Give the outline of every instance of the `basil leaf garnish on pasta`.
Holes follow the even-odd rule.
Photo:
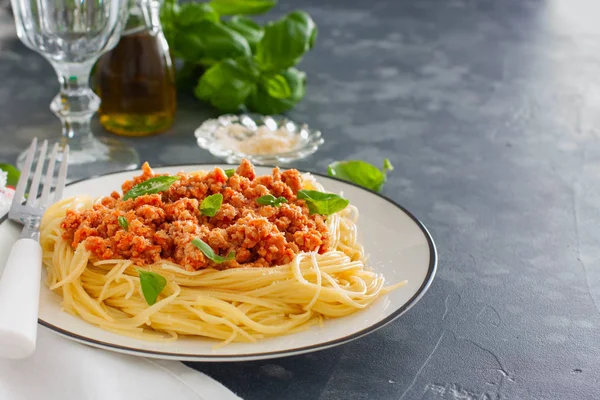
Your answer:
[[[215,216],[221,207],[223,198],[222,194],[218,193],[205,197],[202,202],[201,201],[200,210],[203,215],[211,217]]]
[[[124,201],[129,199],[133,199],[139,196],[158,193],[168,190],[171,185],[181,177],[177,176],[157,176],[159,177],[154,177],[147,180],[138,184],[132,188],[123,196],[122,200]]]
[[[256,200],[258,204],[263,205],[268,205],[276,207],[279,207],[282,203],[286,203],[288,202],[286,198],[284,197],[276,197],[270,194],[259,197],[257,200]]]
[[[148,305],[154,305],[156,302],[158,296],[163,290],[167,283],[166,279],[161,275],[154,272],[141,270],[139,268],[138,271],[142,292],[146,301]]]
[[[342,210],[348,206],[349,202],[350,201],[338,195],[332,193],[328,193],[312,190],[301,190],[296,193],[298,198],[306,201],[310,214],[330,215]]]
[[[371,190],[378,192],[382,189],[387,179],[387,172],[393,170],[393,166],[387,157],[383,162],[383,167],[380,169],[373,165],[364,161],[358,160],[337,161],[329,165],[328,170],[328,175],[334,177],[351,182]]]
[[[224,171],[228,178],[232,177],[235,173],[235,169],[228,169],[224,170]]]
[[[200,250],[201,250],[204,255],[211,260],[217,264],[220,264],[224,262],[229,261],[235,258],[235,252],[231,251],[226,257],[218,256],[210,246],[199,238],[196,238],[191,241],[191,243]]]
[[[128,229],[129,224],[126,218],[122,216],[120,216],[117,218],[118,224],[123,228],[126,232]]]

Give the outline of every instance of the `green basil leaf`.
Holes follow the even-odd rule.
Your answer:
[[[178,15],[180,8],[177,0],[164,0],[161,6],[160,13],[161,23],[174,21],[174,18]]]
[[[330,215],[342,210],[348,206],[349,200],[335,194],[311,190],[301,190],[296,193],[298,198],[306,201],[310,214]]]
[[[242,57],[251,55],[251,50],[247,41],[243,36],[219,22],[206,19],[194,22],[177,31],[174,40],[173,48],[176,54],[187,61],[197,63],[208,65],[212,65],[223,59]]]
[[[288,202],[286,198],[284,197],[280,197],[276,198],[276,197],[270,194],[259,197],[257,200],[256,200],[258,204],[263,205],[268,205],[278,207],[282,204]]]
[[[276,99],[285,99],[291,96],[291,90],[284,76],[278,74],[264,79],[264,85],[268,94],[272,97]]]
[[[191,241],[191,243],[200,250],[201,250],[204,255],[211,260],[217,264],[220,264],[224,262],[229,261],[235,258],[235,254],[232,250],[225,258],[216,254],[210,246],[199,238],[196,238]]]
[[[0,163],[0,170],[6,171],[7,175],[7,186],[11,186],[16,187],[18,180],[20,176],[20,171],[15,167],[13,165]]]
[[[142,292],[146,301],[149,306],[155,304],[158,296],[163,290],[167,283],[166,279],[161,275],[154,272],[141,270],[138,269],[138,271]]]
[[[119,216],[117,220],[118,220],[118,223],[126,232],[128,229],[129,224],[127,220],[124,216]]]
[[[205,197],[201,203],[200,208],[201,213],[206,216],[213,217],[217,214],[222,204],[223,198],[222,194],[218,193]]]
[[[182,89],[186,91],[194,91],[189,89],[193,89],[197,83],[201,75],[205,72],[206,68],[205,66],[191,62],[184,61],[183,65],[177,70],[176,77],[176,83],[177,87]]]
[[[386,158],[387,162],[384,159],[384,168],[381,170],[369,163],[359,160],[338,161],[329,165],[328,170],[328,174],[333,177],[352,182],[366,188],[377,192],[381,191],[386,181],[386,171],[393,169],[390,162]]]
[[[385,172],[389,171],[393,171],[394,169],[394,168],[389,159],[387,158],[384,159],[383,167],[383,171]]]
[[[235,173],[235,169],[227,169],[224,171],[228,178],[232,177]]]
[[[122,200],[124,201],[129,199],[133,199],[139,196],[144,195],[153,194],[166,191],[174,182],[180,179],[178,176],[158,176],[147,180],[136,185],[132,188],[123,196]]]
[[[161,7],[160,14],[160,19],[163,32],[169,44],[172,46],[175,34],[176,28],[176,22],[179,16],[180,8],[176,0],[165,0]]]
[[[288,202],[286,198],[284,197],[278,197],[272,204],[272,206],[277,207],[281,206],[281,204],[286,203]]]
[[[297,64],[308,50],[313,46],[316,36],[316,26],[314,22],[308,14],[302,11],[295,11],[288,14],[279,20],[270,23],[266,25],[264,35],[257,47],[256,56],[258,63],[263,70],[270,71],[277,71],[289,68]]]
[[[270,194],[259,197],[257,200],[256,200],[258,204],[263,205],[271,205],[276,201],[276,197]]]
[[[236,112],[255,88],[255,84],[258,74],[256,67],[251,59],[242,58],[237,60],[229,59],[224,60],[213,66],[204,73],[195,89],[195,96],[202,100],[207,101],[220,110],[224,112]]]
[[[263,13],[268,11],[277,4],[277,0],[211,0],[210,4],[218,13],[222,15],[245,14],[256,14]]]
[[[293,108],[305,96],[306,77],[305,73],[294,68],[290,68],[280,73],[286,80],[290,90],[290,96],[283,99],[279,99],[271,96],[265,88],[261,85],[257,86],[248,98],[246,104],[249,110],[260,114],[267,115],[280,114]]]
[[[207,20],[215,23],[219,22],[219,15],[208,3],[198,3],[190,2],[182,4],[177,13],[177,17],[174,22],[176,27],[180,29],[184,29],[190,27],[199,22]]]
[[[176,32],[176,29],[170,24],[166,24],[162,23],[163,29],[163,33],[168,44],[170,49],[172,50],[174,56],[179,56],[177,52],[174,48],[174,44]]]
[[[252,51],[255,52],[258,44],[264,35],[264,31],[262,27],[251,19],[245,16],[235,15],[228,20],[223,22],[225,25],[234,30],[244,37],[245,37]]]

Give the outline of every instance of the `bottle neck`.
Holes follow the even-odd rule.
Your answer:
[[[162,27],[160,19],[160,12],[161,2],[154,0],[141,0],[132,4],[129,9],[129,15],[126,27],[122,34],[123,36],[143,32],[148,32],[151,36],[155,36],[162,32]]]

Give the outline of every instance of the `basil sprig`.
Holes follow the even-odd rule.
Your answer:
[[[199,238],[196,238],[191,241],[191,243],[200,250],[201,250],[204,255],[211,260],[217,264],[221,264],[225,262],[229,261],[235,258],[235,252],[231,251],[226,257],[218,256],[210,246]]]
[[[382,170],[373,165],[364,161],[358,160],[351,160],[334,162],[328,166],[328,175],[334,177],[344,180],[349,181],[366,188],[377,192],[381,191],[387,179],[387,172],[393,170],[393,166],[388,158],[384,159]]]
[[[161,275],[151,271],[146,271],[137,269],[138,271],[142,292],[146,301],[149,306],[155,304],[158,296],[163,290],[167,283],[166,279]]]
[[[128,230],[129,223],[128,223],[127,219],[123,216],[119,216],[117,219],[118,223],[121,227],[122,228],[126,231]]]
[[[136,185],[132,188],[123,196],[122,200],[134,199],[139,196],[158,193],[168,190],[171,185],[181,177],[177,176],[157,176],[149,179]]]
[[[184,61],[183,79],[178,78],[178,84],[194,87],[194,96],[211,104],[223,112],[235,112],[244,106],[251,111],[263,114],[280,114],[290,109],[303,99],[306,89],[306,74],[294,68],[314,45],[317,32],[316,25],[310,16],[303,11],[293,11],[279,19],[262,26],[246,15],[266,12],[276,4],[277,0],[212,0],[208,2],[183,2],[180,6],[177,0],[165,0],[161,10],[161,20],[165,36],[174,55]]]
[[[206,216],[213,217],[217,214],[222,204],[223,198],[222,194],[218,193],[205,197],[201,203],[200,208],[201,213]]]
[[[348,206],[349,202],[350,201],[336,194],[310,190],[301,190],[296,193],[298,198],[306,201],[310,214],[330,215],[342,210]]]
[[[271,206],[278,207],[282,204],[288,202],[286,198],[284,197],[276,197],[270,194],[259,197],[257,200],[256,200],[258,204],[263,205],[267,205]]]

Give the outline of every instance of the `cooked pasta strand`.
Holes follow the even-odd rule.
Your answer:
[[[363,248],[357,241],[356,221],[359,211],[352,205],[327,219],[333,250],[324,254],[300,253],[290,264],[268,268],[205,269],[191,272],[165,260],[143,267],[166,277],[168,283],[155,304],[149,307],[141,291],[137,268],[129,259],[93,260],[82,243],[75,250],[62,237],[60,223],[68,209],[85,209],[94,205],[90,198],[70,198],[51,206],[44,215],[41,232],[41,243],[43,250],[43,261],[47,269],[47,286],[63,297],[62,308],[106,330],[133,337],[149,340],[175,340],[181,335],[221,339],[221,346],[233,342],[252,342],[267,337],[302,331],[316,325],[322,326],[325,319],[349,315],[372,304],[379,296],[404,285],[405,281],[385,288],[383,276],[366,268]],[[308,187],[323,189],[308,177]]]

